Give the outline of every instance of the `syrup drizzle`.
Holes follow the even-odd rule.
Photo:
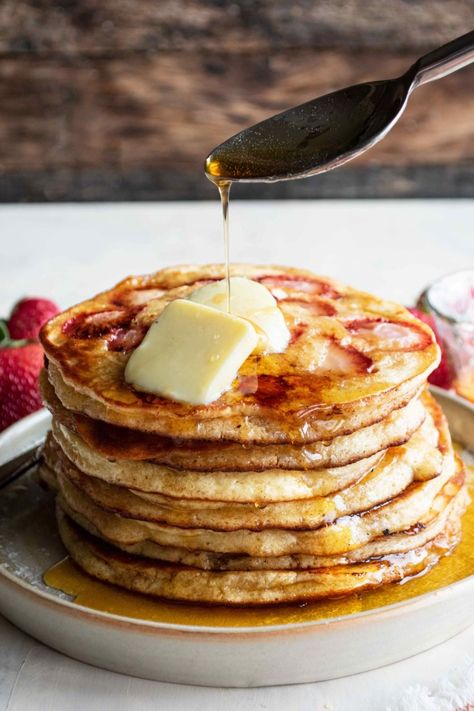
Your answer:
[[[227,288],[226,293],[227,312],[230,313],[231,288],[230,281],[230,258],[229,235],[229,198],[231,185],[232,185],[231,181],[227,181],[214,178],[208,175],[209,179],[217,186],[219,192],[221,203],[223,219],[224,245],[225,275]]]

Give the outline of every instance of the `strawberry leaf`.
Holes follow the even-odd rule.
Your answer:
[[[2,320],[0,320],[0,347],[3,347],[9,344],[10,340],[10,336],[8,328],[6,321]]]
[[[5,320],[0,320],[0,348],[19,348],[34,342],[30,339],[12,339],[10,335],[7,323]]]

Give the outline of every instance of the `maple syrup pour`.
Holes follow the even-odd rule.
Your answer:
[[[226,292],[227,306],[227,312],[230,313],[230,295],[231,297],[230,288],[230,259],[229,236],[229,201],[231,182],[227,181],[218,181],[217,184],[220,196],[222,208],[224,233],[224,250],[227,288]]]
[[[223,219],[224,243],[225,275],[227,288],[226,291],[227,312],[230,313],[231,309],[230,308],[230,259],[229,236],[229,199],[232,182],[227,180],[222,180],[209,174],[206,174],[209,179],[215,184],[219,192],[221,203]]]
[[[474,574],[474,503],[471,503],[463,516],[462,539],[453,553],[444,557],[426,574],[366,592],[342,598],[302,604],[291,604],[258,608],[192,605],[165,601],[128,591],[94,579],[79,569],[68,557],[48,570],[44,575],[44,581],[49,587],[60,590],[73,597],[76,603],[90,608],[127,617],[157,622],[191,625],[225,627],[260,626],[318,621],[361,612],[408,600],[420,595],[437,590]],[[474,497],[474,468],[467,466],[470,495]]]

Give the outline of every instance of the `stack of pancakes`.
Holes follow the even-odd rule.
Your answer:
[[[123,378],[128,357],[167,303],[225,275],[219,265],[166,269],[150,276],[129,278],[107,291],[55,317],[41,331],[47,364],[42,377],[43,398],[53,414],[52,430],[45,447],[41,475],[57,492],[57,514],[61,538],[75,562],[91,575],[128,589],[170,599],[242,605],[308,600],[348,594],[423,573],[454,548],[460,537],[460,518],[467,502],[463,466],[454,453],[444,416],[426,389],[426,379],[440,359],[432,331],[402,307],[297,269],[235,265],[232,272],[262,282],[276,298],[293,337],[284,354],[252,355],[244,363],[230,389],[210,406],[192,406],[134,390]]]

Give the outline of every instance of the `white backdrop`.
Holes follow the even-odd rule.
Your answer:
[[[284,711],[455,711],[474,699],[474,633],[471,629],[438,648],[388,668],[342,680],[291,687],[245,690],[200,689],[138,680],[99,670],[66,658],[34,641],[0,619],[0,710],[17,711],[114,711],[118,708],[169,711],[252,711],[259,709]],[[410,305],[425,285],[443,273],[474,266],[474,204],[468,201],[258,202],[232,202],[231,207],[231,260],[296,265],[331,275],[354,285]],[[6,315],[14,301],[25,294],[39,294],[55,299],[63,307],[104,288],[128,274],[145,272],[175,263],[223,260],[223,241],[220,209],[216,198],[215,203],[172,203],[156,204],[0,206],[0,314]]]

